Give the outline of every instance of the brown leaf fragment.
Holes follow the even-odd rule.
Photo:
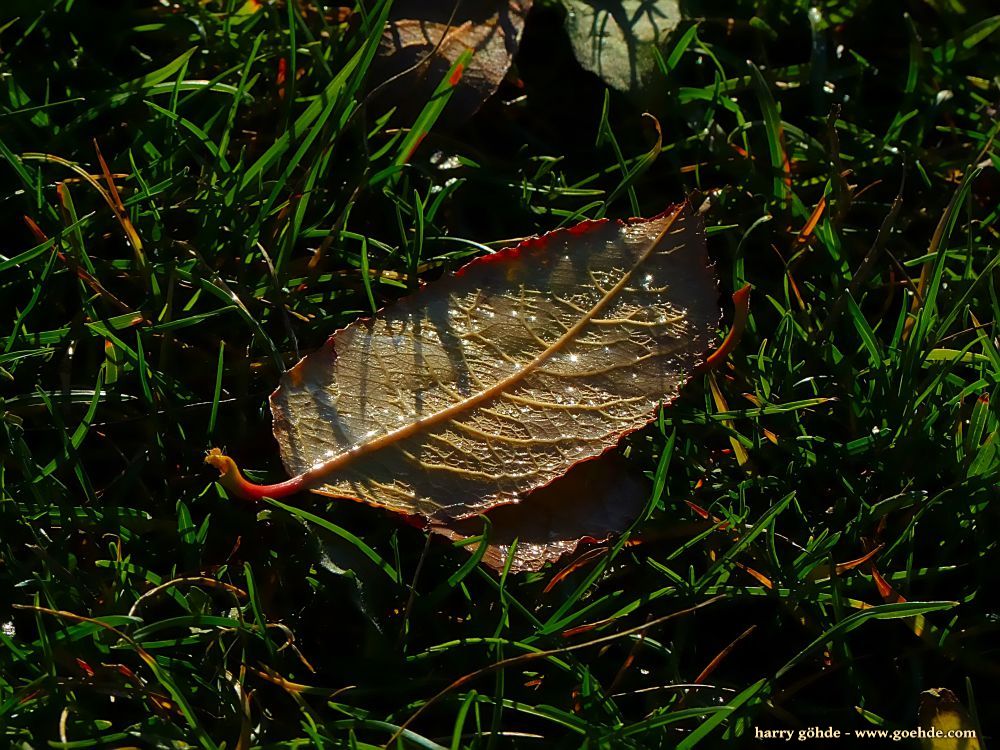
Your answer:
[[[532,0],[478,0],[459,3],[457,7],[451,2],[424,2],[397,3],[384,32],[377,57],[372,66],[372,91],[377,95],[377,106],[384,109],[394,106],[402,119],[412,122],[430,98],[441,81],[461,55],[468,49],[475,51],[472,60],[464,70],[441,117],[442,124],[454,126],[471,117],[498,88],[510,68]]]
[[[558,478],[578,462],[602,454],[624,435],[646,425],[660,404],[673,398],[704,357],[716,330],[720,313],[701,228],[686,203],[649,220],[585,222],[473,261],[456,274],[428,286],[369,319],[335,332],[326,345],[285,373],[271,400],[275,434],[291,481],[269,486],[241,484],[230,459],[215,453],[209,457],[237,493],[248,498],[279,497],[305,488],[331,497],[350,498],[438,522],[472,516],[499,505],[514,503]]]
[[[585,542],[600,542],[625,529],[641,512],[652,490],[652,483],[615,450],[576,465],[562,477],[530,493],[519,503],[497,507],[485,512],[491,523],[490,534],[482,562],[496,570],[503,569],[514,540],[518,541],[510,568],[512,572],[535,571],[569,553]],[[429,530],[453,540],[465,539],[480,535],[485,527],[482,518],[474,517],[431,526]],[[479,544],[467,546],[468,551],[475,552]]]
[[[828,564],[820,565],[810,571],[806,576],[807,580],[814,581],[828,580],[831,576],[831,574],[839,576],[872,560],[886,546],[883,544],[879,544],[862,556],[846,562],[836,564],[832,566]]]

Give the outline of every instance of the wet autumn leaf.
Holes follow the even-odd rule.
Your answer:
[[[466,50],[472,50],[474,54],[461,76],[442,115],[444,121],[455,125],[472,116],[497,89],[507,73],[517,49],[531,0],[478,0],[459,3],[422,1],[396,4],[384,32],[372,76],[382,107],[393,106],[407,118],[414,118],[430,98],[443,78]]]
[[[499,506],[484,513],[490,519],[490,531],[482,562],[497,570],[503,568],[515,538],[517,542],[510,568],[512,572],[539,570],[543,565],[575,550],[583,542],[601,542],[625,529],[640,514],[652,491],[652,483],[615,450],[593,459],[576,464],[562,477],[529,493],[517,504]],[[431,526],[432,531],[454,540],[476,537],[483,532],[484,524],[480,518],[474,517]],[[469,552],[475,552],[479,544],[468,546]]]
[[[325,495],[356,499],[440,524],[518,501],[561,476],[580,461],[602,454],[625,434],[646,425],[659,404],[674,397],[708,350],[720,316],[716,285],[709,268],[703,233],[689,207],[681,204],[650,220],[584,222],[473,261],[454,275],[426,287],[377,315],[334,333],[325,346],[287,371],[271,400],[275,434],[291,481],[269,486],[250,485],[242,479],[231,460],[217,453],[209,457],[231,490],[248,498],[278,497],[305,489]]]
[[[660,50],[681,19],[678,0],[562,0],[567,10],[566,27],[576,57],[581,66],[597,75],[610,86],[621,91],[640,94],[654,76],[657,68],[656,51]]]

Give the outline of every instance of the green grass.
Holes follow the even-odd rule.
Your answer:
[[[369,3],[349,26],[305,3],[180,0],[175,4],[86,0],[6,0],[0,20],[0,427],[0,743],[18,747],[530,747],[646,748],[754,746],[752,726],[916,727],[920,691],[949,686],[996,733],[1000,564],[1000,349],[998,345],[1000,18],[988,0],[767,2],[694,0],[662,58],[662,77],[641,103],[610,91],[576,66],[554,5],[537,3],[516,64],[524,89],[508,82],[471,122],[449,132],[435,125],[440,101],[430,100],[413,123],[387,117],[388,102],[367,101],[365,80],[387,4]],[[497,576],[462,551],[371,508],[310,498],[252,508],[227,499],[201,461],[208,447],[222,445],[257,479],[283,479],[265,402],[281,371],[339,327],[489,248],[586,218],[652,214],[687,193],[705,213],[723,292],[754,285],[749,328],[726,369],[700,378],[628,448],[637,469],[652,472],[660,489],[632,542],[613,544],[545,593],[559,566],[537,574]],[[875,569],[906,602],[881,594],[869,562],[830,576],[831,568],[875,550]],[[699,518],[689,501],[729,526],[690,531]],[[94,140],[120,192],[109,191]],[[276,83],[280,60],[297,74]]]

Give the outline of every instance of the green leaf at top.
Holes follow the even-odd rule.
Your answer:
[[[655,50],[659,49],[681,20],[678,0],[563,0],[567,12],[566,27],[577,59],[582,66],[602,78],[609,86],[622,91],[640,94],[656,72]]]

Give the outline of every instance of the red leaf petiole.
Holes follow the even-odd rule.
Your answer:
[[[225,454],[218,448],[212,448],[205,457],[205,462],[218,470],[221,476],[218,481],[230,494],[245,500],[256,502],[266,497],[277,499],[295,494],[306,489],[306,475],[302,474],[294,476],[283,482],[267,485],[262,485],[251,482],[244,477],[233,459]]]

